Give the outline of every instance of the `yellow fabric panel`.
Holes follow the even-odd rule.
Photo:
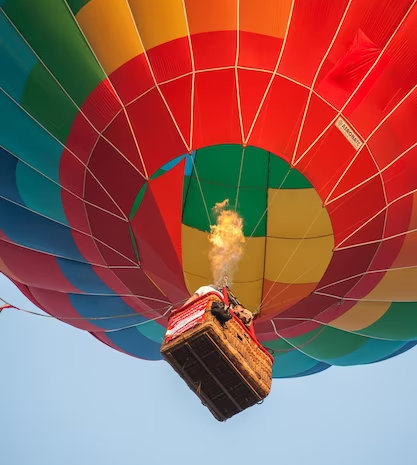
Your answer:
[[[252,32],[279,38],[283,38],[285,34],[291,8],[292,0],[240,0],[240,30],[248,32]]]
[[[260,303],[262,292],[264,265],[265,237],[255,237],[248,242],[238,269],[235,274],[231,288],[232,292],[236,293],[239,299],[248,309],[255,310]],[[213,279],[209,259],[210,244],[208,240],[208,234],[188,226],[182,225],[182,256],[183,266],[187,287],[190,293],[193,293],[198,287],[212,283]]]
[[[244,283],[235,282],[231,287],[232,292],[233,292],[245,308],[253,312],[257,310],[260,304],[262,297],[263,281],[262,279],[256,281]]]
[[[276,315],[305,298],[315,290],[317,283],[298,284],[292,284],[274,283],[266,279],[264,281],[263,293],[262,314],[264,315],[272,313]]]
[[[147,50],[162,44],[188,35],[183,0],[128,0],[146,51]]]
[[[187,289],[190,295],[193,295],[196,290],[200,287],[212,283],[207,281],[209,281],[209,280],[203,277],[197,276],[194,275],[185,271],[184,272],[184,276]]]
[[[377,300],[391,302],[396,301],[400,302],[413,301],[413,302],[417,301],[417,266],[416,268],[412,268],[388,271],[376,286],[366,297],[367,300]]]
[[[284,239],[271,237],[267,237],[265,275],[266,279],[273,282],[302,284],[319,282],[327,268],[332,256],[333,240],[333,236],[308,239]]]
[[[210,244],[208,240],[208,234],[188,226],[182,225],[182,252],[183,268],[185,272],[204,278],[209,281],[213,279],[210,267],[209,256]],[[234,277],[234,282],[238,283],[255,281],[263,278],[264,253],[265,247],[265,237],[253,237],[246,245],[242,259],[239,264],[239,267]]]
[[[231,287],[232,292],[235,294],[244,307],[251,311],[254,311],[258,308],[261,301],[262,295],[263,279],[257,281],[245,283],[234,283]],[[200,287],[211,283],[210,279],[203,278],[184,271],[185,280],[188,291],[191,295]]]
[[[191,34],[203,33],[205,32],[218,31],[237,30],[237,4],[236,0],[211,0],[207,1],[197,0],[185,0],[189,28]]]
[[[136,56],[144,52],[134,23],[127,2],[116,0],[92,0],[79,11],[76,18],[80,26],[103,68],[106,73],[110,74],[115,70]]]
[[[412,232],[414,233],[409,233],[404,236],[404,241],[401,249],[397,257],[390,268],[400,268],[404,267],[417,266],[417,232]]]
[[[329,325],[332,327],[348,331],[359,331],[371,325],[385,314],[391,304],[386,302],[374,302],[360,301],[353,306],[350,310],[340,317],[330,322]],[[318,319],[320,321],[319,316]]]
[[[268,189],[268,204],[267,235],[282,238],[309,238],[327,236],[332,236],[333,234],[331,222],[326,209],[322,207],[322,201],[314,188],[308,189]]]

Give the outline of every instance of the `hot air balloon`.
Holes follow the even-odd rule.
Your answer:
[[[212,282],[207,236],[214,221],[212,207],[226,198],[243,219],[244,251],[231,288],[248,310],[260,313],[255,323],[256,338],[274,355],[274,378],[298,377],[318,373],[332,366],[366,364],[386,360],[415,346],[417,339],[417,152],[417,5],[413,0],[0,0],[0,268],[35,305],[62,321],[86,331],[116,350],[147,360],[158,360],[171,306],[188,298],[199,286]]]

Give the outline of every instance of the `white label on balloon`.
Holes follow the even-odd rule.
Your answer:
[[[346,122],[343,118],[339,117],[336,123],[336,126],[356,150],[360,149],[362,145],[362,141],[360,139],[352,129]]]

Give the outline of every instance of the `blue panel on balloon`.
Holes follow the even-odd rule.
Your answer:
[[[311,375],[316,374],[320,372],[324,371],[329,368],[330,368],[330,365],[326,363],[322,362],[316,362],[316,365],[310,369],[295,376],[293,377],[302,377]]]
[[[71,233],[71,229],[54,221],[50,220],[13,203],[4,199],[0,199],[0,228],[9,239],[15,243],[34,250],[45,252],[50,254],[84,262],[85,260],[77,248]]]
[[[292,377],[297,375],[310,369],[317,364],[317,360],[311,358],[307,356],[301,352],[297,350],[292,350],[284,355],[276,356],[273,367],[273,377],[276,378]]]
[[[60,158],[64,147],[59,143],[12,100],[4,93],[0,91],[0,145],[20,159],[55,181],[59,183],[59,168]]]
[[[19,161],[16,168],[16,183],[21,197],[28,208],[41,214],[64,224],[68,224],[61,198],[61,187],[37,171],[36,171],[24,163]]]
[[[403,342],[404,345],[396,351],[389,355],[385,357],[380,360],[381,361],[387,360],[393,357],[395,357],[411,349],[417,345],[417,341],[412,341],[408,342]]]
[[[102,329],[108,330],[125,328],[142,322],[146,320],[143,316],[139,315],[118,296],[102,296],[75,294],[69,294],[69,298],[73,306],[80,315],[85,319],[89,319],[90,323]],[[104,318],[96,320],[92,318]]]
[[[344,366],[373,363],[382,359],[390,355],[400,349],[404,345],[404,341],[392,341],[376,339],[370,339],[358,349],[351,353],[339,358],[327,360],[325,361],[333,365]]]
[[[57,262],[63,274],[71,284],[82,292],[88,294],[93,294],[116,295],[101,279],[95,272],[90,264],[77,262],[59,258],[57,258]]]
[[[154,342],[148,339],[144,336],[135,328],[131,328],[121,331],[106,333],[106,336],[117,346],[122,350],[136,357],[147,360],[161,360],[162,358],[160,352],[160,344]]]
[[[160,344],[162,344],[166,332],[166,328],[155,321],[150,320],[145,323],[137,327],[138,331],[142,333],[146,337],[151,340]]]
[[[0,10],[0,44],[3,44],[0,48],[0,88],[4,89],[13,99],[19,102],[28,77],[34,67],[38,64],[38,60],[23,39],[3,13]],[[2,1],[0,2],[1,7]]]
[[[0,196],[4,197],[13,201],[19,204],[23,205],[23,201],[21,198],[17,188],[16,181],[16,167],[18,162],[17,158],[12,155],[8,152],[0,147]]]

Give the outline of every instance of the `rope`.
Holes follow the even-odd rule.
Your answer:
[[[124,318],[142,317],[144,316],[138,313],[134,313],[119,315],[99,317],[58,317],[29,310],[20,308],[9,303],[7,301],[0,297],[0,301],[5,305],[0,305],[0,314],[4,309],[9,309],[26,313],[31,315],[58,320],[65,321],[84,320],[93,321],[108,320]],[[149,323],[163,318],[176,306],[184,303],[186,299],[184,299],[174,304],[154,309],[154,311],[165,310],[164,313],[154,318],[138,323],[108,330],[103,331],[105,332],[115,332],[134,327],[142,326]]]

